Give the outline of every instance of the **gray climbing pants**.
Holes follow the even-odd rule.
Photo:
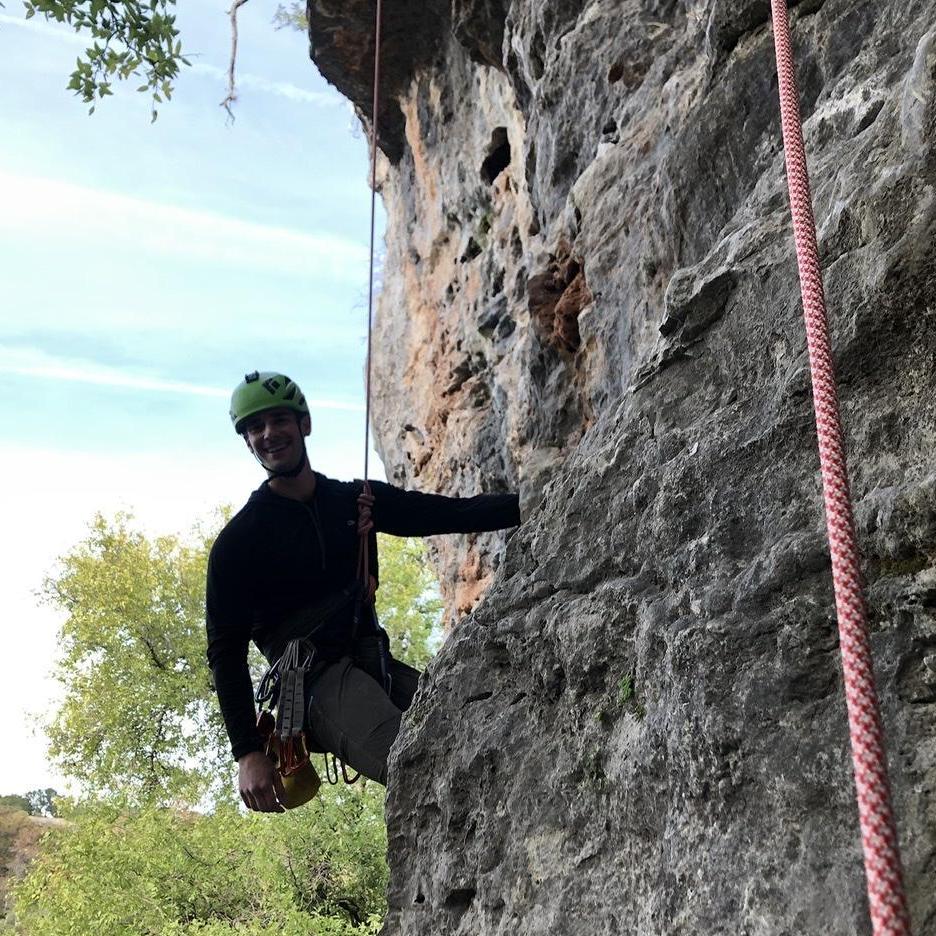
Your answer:
[[[390,658],[388,664],[392,689],[387,695],[380,683],[348,657],[344,657],[312,674],[308,704],[308,729],[313,747],[334,754],[352,769],[385,785],[387,781],[387,761],[390,749],[399,731],[402,714],[409,706],[415,693],[420,673],[406,664]]]

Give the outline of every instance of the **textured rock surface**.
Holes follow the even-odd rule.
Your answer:
[[[547,482],[542,507],[506,544],[500,534],[438,545],[449,606],[462,611],[487,596],[455,629],[430,669],[396,749],[388,805],[392,878],[387,934],[868,933],[796,271],[782,166],[769,4],[766,0],[432,0],[390,7],[388,27],[399,43],[392,69],[383,182],[390,223],[378,331],[376,433],[390,475],[411,487],[466,493]],[[874,646],[915,933],[936,934],[936,14],[931,0],[803,0],[791,17],[859,530],[869,583]],[[336,4],[330,30],[362,49],[370,28],[368,3]],[[370,96],[355,91],[360,62],[333,42],[338,54],[317,61],[366,113]],[[414,36],[408,61],[402,34]]]

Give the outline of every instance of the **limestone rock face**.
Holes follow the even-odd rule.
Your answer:
[[[390,476],[409,487],[465,494],[521,487],[535,511],[517,532],[439,541],[436,555],[452,615],[466,611],[429,669],[394,752],[389,793],[390,934],[863,934],[869,932],[794,249],[789,221],[768,0],[431,0],[387,5],[389,62],[381,191],[390,217],[377,334],[375,432]],[[864,553],[877,673],[915,934],[936,934],[936,14],[931,0],[802,0],[790,13],[860,544]],[[311,1],[309,12],[316,61],[367,116],[370,92],[360,88],[372,4]]]

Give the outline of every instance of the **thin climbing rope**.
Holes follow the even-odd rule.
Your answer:
[[[772,0],[772,5],[784,149],[809,355],[827,527],[844,675],[845,690],[870,913],[875,936],[908,936],[910,925],[888,779],[881,718],[875,686],[863,590],[844,453],[843,435],[841,426],[801,124],[787,10],[787,0]]]
[[[373,526],[370,519],[373,497],[369,482],[369,433],[371,398],[371,364],[373,317],[376,193],[377,135],[379,95],[381,30],[382,24],[382,0],[376,0],[375,45],[373,79],[373,105],[370,137],[371,175],[370,231],[367,328],[367,348],[365,370],[364,480],[362,493],[358,499],[359,520],[358,525],[359,544],[358,549],[357,575],[360,590],[355,611],[354,631],[356,636],[359,620],[364,608],[370,601],[369,531]],[[337,784],[339,780],[338,764],[345,784],[354,784],[361,776],[360,771],[350,778],[345,763],[333,755],[329,765],[329,755],[325,753],[325,766],[326,778],[330,784]]]
[[[366,373],[365,380],[365,433],[364,456],[364,480],[369,479],[369,434],[371,399],[371,371],[374,285],[376,186],[378,110],[379,103],[380,57],[382,22],[382,0],[376,0],[373,83],[373,101],[370,140],[371,170],[370,232],[368,298]]]

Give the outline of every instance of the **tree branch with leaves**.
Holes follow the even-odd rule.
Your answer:
[[[171,98],[173,86],[182,65],[190,64],[183,52],[174,14],[175,0],[23,0],[27,19],[39,14],[48,20],[69,25],[77,32],[89,33],[94,41],[78,59],[68,85],[94,112],[95,102],[112,94],[113,81],[140,77],[144,82],[137,90],[152,94],[152,121],[158,116],[157,105]]]

